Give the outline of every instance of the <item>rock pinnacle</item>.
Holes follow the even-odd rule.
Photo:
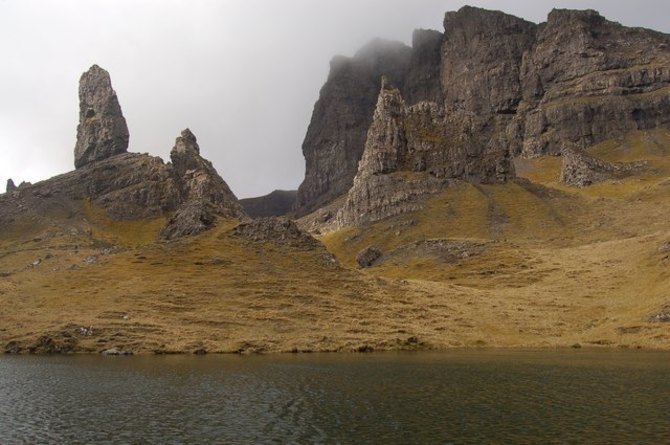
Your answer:
[[[94,64],[90,69],[81,75],[79,87],[80,112],[77,130],[77,141],[75,147],[75,167],[80,168],[92,162],[102,160],[127,151],[129,139],[129,132],[115,92],[112,87],[109,72]]]

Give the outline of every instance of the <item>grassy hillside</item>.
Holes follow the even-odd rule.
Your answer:
[[[481,344],[506,346],[517,345],[569,345],[575,343],[670,348],[670,325],[649,320],[670,307],[670,225],[670,133],[666,129],[634,133],[621,140],[611,141],[592,147],[590,154],[612,162],[649,161],[642,174],[619,181],[610,181],[583,188],[569,187],[558,183],[561,159],[556,156],[517,161],[518,181],[502,185],[462,184],[428,200],[421,211],[385,220],[364,228],[350,228],[322,236],[322,241],[345,264],[354,267],[356,253],[369,244],[378,247],[385,255],[367,273],[389,278],[411,280],[413,285],[435,295],[443,295],[449,300],[451,311],[444,314],[456,321],[455,314],[468,321],[451,324],[450,332],[482,337]]]
[[[62,350],[97,352],[113,347],[136,352],[232,352],[337,351],[491,346],[496,347],[597,345],[670,349],[670,324],[651,320],[654,315],[670,311],[670,181],[670,131],[656,130],[593,146],[591,154],[612,161],[648,160],[648,168],[637,176],[580,189],[558,184],[560,158],[550,157],[518,161],[519,181],[502,185],[461,184],[427,200],[422,210],[365,226],[320,235],[321,240],[337,259],[336,264],[325,250],[245,240],[234,235],[235,221],[221,221],[217,228],[199,236],[169,243],[154,241],[165,220],[116,222],[86,202],[70,203],[36,215],[21,217],[0,232],[0,344],[39,351]],[[375,245],[385,254],[375,266],[363,270],[356,268],[355,255],[367,245]]]

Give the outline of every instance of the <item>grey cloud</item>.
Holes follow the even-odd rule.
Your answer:
[[[8,179],[37,181],[72,169],[77,117],[77,84],[80,74],[95,62],[110,72],[131,132],[130,150],[158,155],[166,159],[176,137],[183,128],[190,127],[197,136],[204,156],[210,159],[239,198],[260,195],[277,188],[296,188],[303,177],[304,165],[300,147],[321,85],[326,79],[330,58],[336,54],[351,55],[374,36],[409,42],[413,28],[442,29],[443,13],[461,7],[465,2],[429,0],[407,1],[396,0],[182,1],[5,0],[0,2],[0,54],[4,54],[0,75],[0,188]],[[660,1],[629,3],[596,0],[588,1],[474,1],[469,4],[500,10],[541,22],[552,7],[599,9],[608,18],[627,24],[669,31],[670,6]]]

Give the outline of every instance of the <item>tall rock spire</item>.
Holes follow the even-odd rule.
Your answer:
[[[6,192],[8,193],[11,192],[16,191],[17,188],[15,184],[11,178],[7,180],[6,188]]]
[[[92,162],[108,158],[114,155],[127,152],[129,137],[128,128],[115,92],[112,87],[109,72],[94,64],[90,69],[81,76],[79,87],[79,97],[80,103],[79,124],[77,128],[77,141],[75,147],[75,167],[79,168]]]

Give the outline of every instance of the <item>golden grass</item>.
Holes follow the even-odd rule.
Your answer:
[[[15,340],[26,348],[44,334],[58,339],[65,332],[78,337],[77,352],[96,352],[113,347],[140,352],[192,352],[203,349],[212,352],[331,351],[466,347],[559,347],[571,345],[670,348],[670,324],[649,321],[670,303],[670,252],[660,248],[670,240],[670,176],[667,132],[658,130],[595,146],[591,152],[613,161],[651,159],[655,168],[625,180],[577,190],[556,183],[559,158],[529,159],[519,175],[528,179],[502,185],[460,184],[426,200],[421,210],[361,227],[349,228],[323,235],[321,240],[340,262],[334,266],[326,252],[245,241],[232,235],[235,221],[220,221],[216,228],[201,235],[168,243],[154,241],[163,221],[117,222],[84,203],[85,221],[65,221],[71,226],[92,229],[34,238],[50,226],[41,221],[9,227],[0,238],[0,272],[10,276],[0,276],[0,346]],[[376,245],[385,253],[382,264],[363,270],[356,268],[355,253],[369,245]],[[467,254],[455,257],[421,249],[422,241],[445,240],[445,245],[457,244]],[[93,326],[93,336],[75,334],[80,326]],[[111,253],[103,247],[117,245]]]
[[[159,232],[166,222],[165,218],[161,217],[143,220],[136,220],[118,221],[111,218],[107,215],[104,209],[95,207],[88,200],[84,200],[83,205],[83,212],[89,223],[92,231],[93,238],[125,247],[143,245],[149,244],[155,241]]]

